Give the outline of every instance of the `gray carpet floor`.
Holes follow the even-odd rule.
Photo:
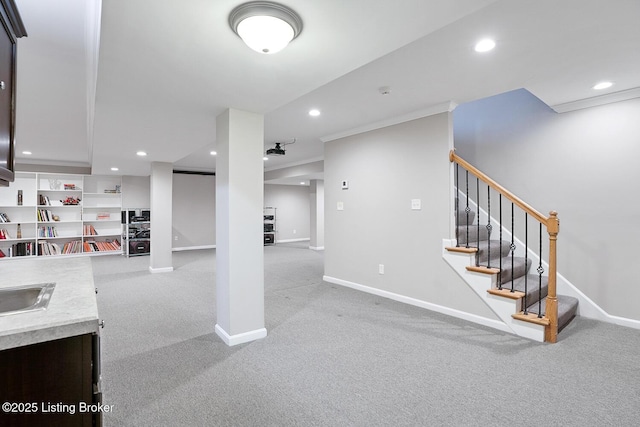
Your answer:
[[[148,273],[149,257],[92,257],[100,315],[106,325],[102,332],[102,363],[104,403],[115,406],[104,418],[105,426],[512,426],[517,424],[548,426],[635,426],[640,421],[640,331],[577,317],[560,335],[558,344],[541,344],[433,312],[323,282],[323,253],[308,250],[305,243],[265,246],[265,313],[268,335],[265,339],[229,348],[215,335],[215,250],[175,252],[173,273],[157,274]]]

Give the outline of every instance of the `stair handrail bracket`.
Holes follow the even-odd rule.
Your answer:
[[[545,227],[547,232],[549,241],[548,246],[548,289],[546,300],[544,316],[537,316],[549,322],[545,329],[545,341],[552,343],[557,342],[558,327],[558,301],[556,292],[557,274],[557,255],[556,250],[557,238],[560,226],[560,222],[556,211],[551,211],[547,217],[535,209],[484,173],[456,154],[454,149],[449,152],[449,161],[458,165],[498,193],[502,199],[503,197],[510,201],[514,205],[519,207],[525,214],[534,219]],[[528,314],[523,306],[524,315]],[[459,213],[456,212],[456,219]],[[543,254],[539,254],[541,259]]]

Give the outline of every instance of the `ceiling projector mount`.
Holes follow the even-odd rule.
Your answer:
[[[266,151],[266,155],[271,156],[281,156],[285,155],[285,146],[288,145],[294,144],[296,141],[295,137],[292,141],[288,142],[276,142],[274,148],[267,149]]]

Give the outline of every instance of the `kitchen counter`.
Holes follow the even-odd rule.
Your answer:
[[[12,348],[84,334],[97,332],[99,322],[91,260],[85,257],[69,258],[47,258],[19,259],[4,260],[0,262],[0,288],[28,285],[52,282],[56,284],[50,300],[47,309],[30,312],[0,316],[0,350]]]

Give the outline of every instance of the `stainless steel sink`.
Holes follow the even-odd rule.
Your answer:
[[[39,310],[43,310],[47,308],[50,299],[55,287],[55,283],[44,283],[40,284],[27,285],[7,288],[0,288],[0,316],[23,313]]]

